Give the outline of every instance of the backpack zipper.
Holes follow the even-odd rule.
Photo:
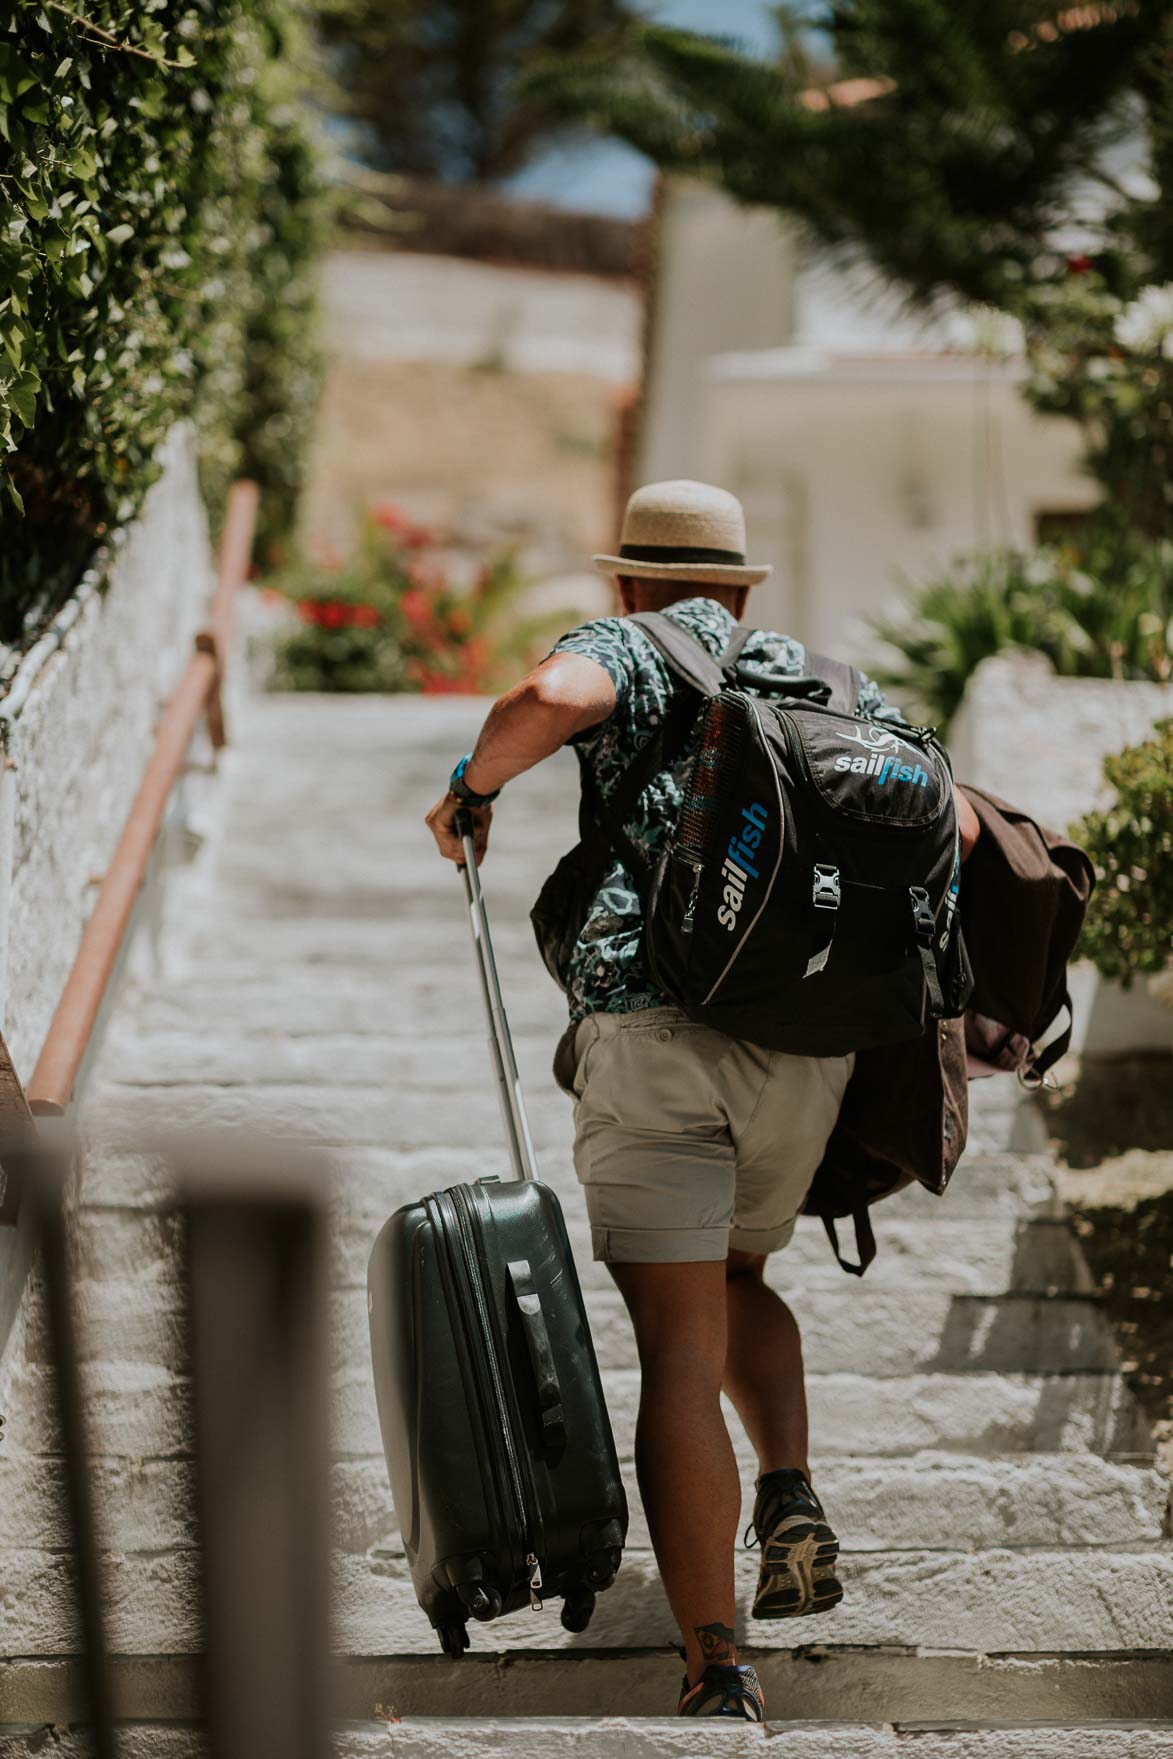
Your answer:
[[[522,1466],[510,1408],[495,1349],[496,1338],[471,1225],[475,1210],[475,1198],[465,1187],[457,1186],[446,1194],[452,1202],[467,1279],[472,1292],[482,1347],[482,1354],[497,1411],[498,1431],[491,1436],[491,1446],[500,1438],[499,1459],[505,1459],[505,1475],[512,1491],[519,1532],[524,1550],[531,1607],[540,1609],[542,1580],[538,1551],[541,1522],[537,1512],[536,1495]]]

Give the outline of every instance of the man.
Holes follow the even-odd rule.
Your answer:
[[[787,1244],[841,1105],[854,1057],[813,1058],[769,1052],[691,1022],[655,990],[641,959],[641,907],[631,877],[616,860],[594,899],[569,963],[570,1026],[557,1051],[555,1074],[576,1100],[575,1166],[586,1193],[595,1257],[606,1262],[633,1320],[642,1374],[635,1452],[640,1489],[666,1593],[684,1638],[686,1673],[679,1713],[763,1720],[763,1699],[753,1668],[737,1664],[733,1559],[741,1502],[740,1476],[719,1400],[724,1390],[737,1411],[760,1465],[752,1527],[762,1555],[754,1618],[794,1617],[828,1610],[841,1600],[837,1540],[810,1482],[801,1343],[794,1315],[763,1279],[766,1257]],[[770,569],[746,564],[744,514],[734,496],[705,484],[676,482],[645,486],[628,503],[619,555],[594,558],[600,571],[616,576],[624,615],[591,622],[563,638],[549,658],[494,706],[477,743],[427,820],[444,856],[462,859],[453,821],[462,804],[473,811],[478,861],[486,851],[493,800],[506,783],[573,739],[605,797],[669,711],[675,685],[659,650],[627,616],[638,611],[664,611],[720,658],[744,612],[749,591]],[[645,857],[658,858],[676,823],[693,743],[647,787],[627,830]],[[807,669],[803,645],[779,633],[756,632],[742,649],[738,682],[749,693],[776,697]],[[875,717],[900,721],[875,684],[863,678],[856,708]],[[976,831],[973,811],[958,795],[966,853]]]

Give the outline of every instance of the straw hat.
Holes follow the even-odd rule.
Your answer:
[[[740,501],[726,490],[687,479],[644,485],[630,497],[625,511],[619,555],[595,555],[594,564],[601,573],[648,579],[676,579],[714,585],[752,585],[769,576],[770,565],[747,565],[745,518]]]

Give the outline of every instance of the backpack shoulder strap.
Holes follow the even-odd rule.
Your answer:
[[[823,680],[831,687],[831,695],[827,706],[840,712],[855,714],[862,675],[857,669],[840,660],[808,650],[806,654],[807,671],[813,676]]]
[[[739,631],[735,631],[733,640],[720,661],[714,658],[699,640],[675,621],[658,612],[636,613],[630,618],[655,645],[673,674],[684,683],[707,697],[718,696],[726,680],[725,668],[729,663],[729,651],[736,645],[733,664],[743,643],[738,643]]]

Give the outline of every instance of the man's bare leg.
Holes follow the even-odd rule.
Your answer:
[[[764,1258],[733,1251],[727,1261],[727,1353],[724,1389],[733,1403],[758,1457],[760,1470],[753,1519],[761,1547],[761,1569],[751,1616],[758,1619],[793,1617],[830,1610],[842,1600],[843,1588],[836,1572],[839,1542],[809,1481],[806,1401],[801,1344],[797,1323],[787,1306],[763,1281]]]
[[[733,1250],[726,1260],[727,1318],[727,1350],[722,1387],[735,1407],[756,1454],[761,1474],[782,1468],[796,1468],[808,1474],[808,1425],[801,1340],[798,1325],[787,1305],[764,1283],[765,1258]]]
[[[733,1553],[740,1515],[741,1494],[738,1467],[719,1401],[726,1358],[726,1268],[723,1262],[680,1264],[617,1264],[609,1267],[632,1316],[642,1373],[636,1440],[637,1475],[654,1549],[670,1605],[683,1634],[689,1682],[696,1683],[708,1662],[736,1663]]]

